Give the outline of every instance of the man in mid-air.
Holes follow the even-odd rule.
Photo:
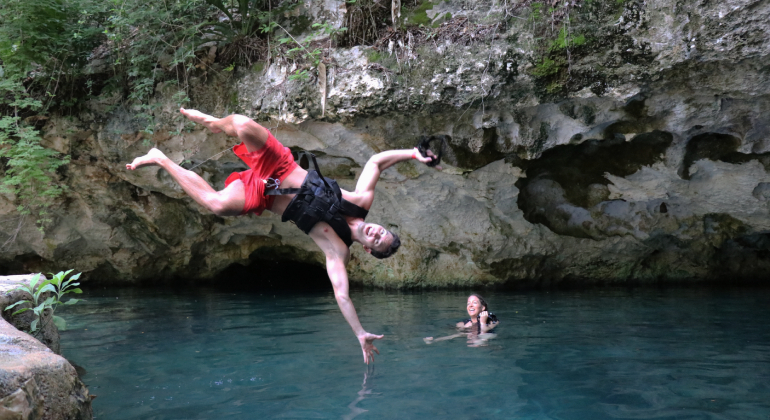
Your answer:
[[[320,176],[317,171],[307,171],[296,164],[290,150],[279,143],[268,130],[246,116],[234,114],[220,119],[197,111],[183,109],[179,111],[190,120],[203,125],[214,133],[223,132],[242,141],[232,151],[250,167],[247,171],[234,173],[227,179],[223,190],[217,192],[200,176],[177,165],[155,147],[126,166],[128,170],[134,170],[143,166],[156,165],[166,170],[191,198],[217,216],[234,216],[252,213],[259,215],[265,210],[281,215],[283,221],[292,220],[314,240],[326,256],[326,268],[342,313],[359,340],[365,363],[374,360],[374,352],[380,354],[373,341],[384,337],[366,332],[362,326],[349,296],[349,284],[346,266],[350,256],[349,246],[354,242],[362,244],[365,251],[378,258],[387,258],[401,246],[399,237],[378,224],[366,223],[364,219],[374,200],[375,186],[382,171],[398,162],[414,159],[426,164],[432,162],[433,157],[425,157],[415,149],[392,150],[376,154],[369,159],[364,168],[353,192],[340,189],[334,181]]]

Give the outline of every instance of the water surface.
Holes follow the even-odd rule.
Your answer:
[[[434,419],[770,419],[770,289],[703,290],[613,290],[510,292],[482,293],[502,322],[495,337],[483,347],[469,347],[463,338],[426,345],[422,337],[454,334],[453,324],[465,317],[466,291],[391,292],[376,290],[354,290],[351,294],[364,326],[371,332],[386,334],[373,367],[365,367],[357,341],[339,311],[331,292],[238,292],[197,289],[178,292],[142,289],[87,291],[86,301],[62,311],[71,329],[62,333],[63,355],[86,370],[83,380],[97,397],[93,404],[97,420],[235,419]]]

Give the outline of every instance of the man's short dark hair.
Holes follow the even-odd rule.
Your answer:
[[[396,234],[391,231],[387,231],[393,236],[393,240],[390,246],[386,251],[382,252],[371,249],[371,255],[379,259],[387,258],[394,254],[397,251],[401,244],[400,239]]]

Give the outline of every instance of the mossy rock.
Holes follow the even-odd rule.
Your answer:
[[[441,1],[428,0],[422,2],[409,12],[402,11],[402,22],[404,26],[413,26],[436,27],[452,18],[452,14],[448,12],[442,15],[431,18],[428,15],[428,11],[441,2]]]

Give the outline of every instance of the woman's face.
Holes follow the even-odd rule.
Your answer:
[[[485,309],[480,302],[479,298],[475,296],[469,296],[467,303],[467,310],[472,320],[475,320],[479,313],[485,310]]]

